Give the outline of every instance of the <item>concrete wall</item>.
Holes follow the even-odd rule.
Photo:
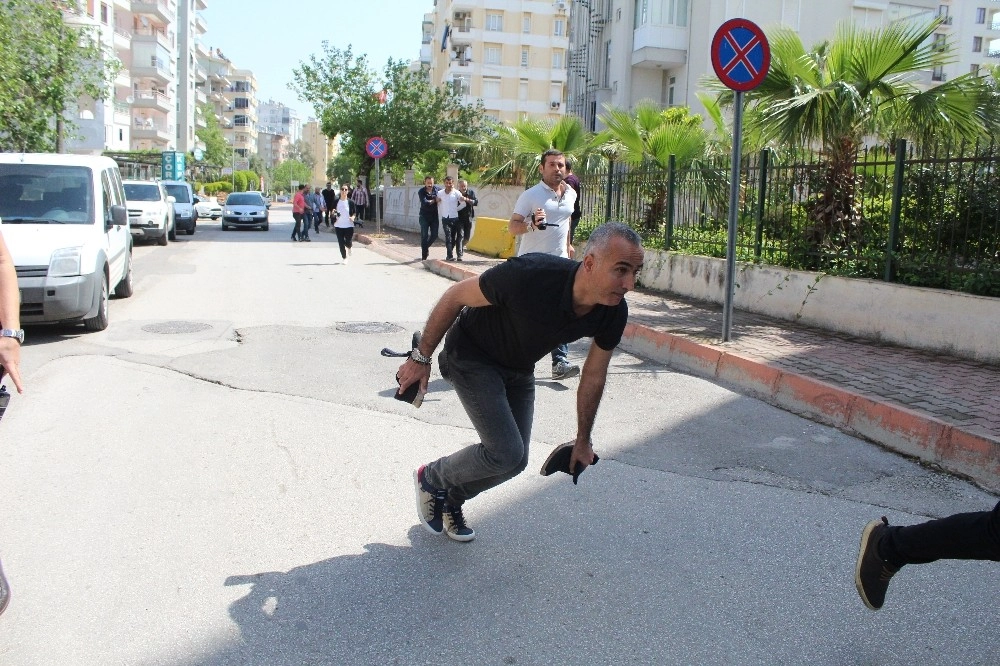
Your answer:
[[[737,264],[735,303],[736,308],[817,327],[915,348],[947,353],[984,362],[1000,363],[1000,299],[975,296],[949,291],[897,285],[879,281],[836,277],[818,273],[793,271],[776,267]],[[640,282],[647,287],[720,304],[724,301],[725,260],[647,250]]]
[[[410,231],[419,232],[419,204],[416,192],[422,188],[421,184],[409,186],[395,186],[386,188],[384,216],[384,221],[387,226]],[[475,211],[477,217],[487,217],[508,220],[518,197],[525,189],[518,187],[473,187],[479,201]]]

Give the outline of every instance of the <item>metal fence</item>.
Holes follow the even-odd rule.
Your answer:
[[[739,260],[981,294],[1000,297],[1000,154],[995,144],[940,147],[918,153],[901,141],[890,148],[878,147],[862,150],[845,170],[836,172],[813,155],[780,160],[767,151],[747,157],[742,164],[738,216],[737,256]],[[672,162],[666,170],[636,171],[613,165],[607,174],[583,177],[583,233],[606,220],[624,221],[641,233],[647,246],[717,257],[726,256],[729,164],[680,169]]]

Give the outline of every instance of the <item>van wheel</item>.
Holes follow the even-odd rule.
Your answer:
[[[176,229],[176,225],[173,221],[169,230],[167,234],[170,241],[177,241]]]
[[[109,321],[108,303],[109,299],[109,281],[107,275],[103,273],[102,280],[101,291],[97,314],[92,318],[84,320],[84,325],[87,331],[100,331],[104,330],[108,327]]]
[[[195,220],[192,224],[191,228],[187,231],[187,235],[191,236],[195,234],[196,227],[197,221]]]
[[[161,246],[168,246],[169,237],[169,233],[165,230],[162,236],[157,239],[157,244]]]
[[[115,298],[127,298],[133,295],[132,259],[130,253],[127,260],[126,272],[122,279],[115,288]]]

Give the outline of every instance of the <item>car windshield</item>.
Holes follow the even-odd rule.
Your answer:
[[[264,202],[261,196],[256,193],[233,193],[227,196],[226,203],[227,206],[240,205],[263,206]]]
[[[175,203],[190,203],[189,190],[188,186],[178,185],[169,185],[163,185],[168,195],[175,197]]]
[[[20,164],[0,164],[0,218],[6,224],[92,224],[92,205],[93,199],[91,170],[87,167],[71,166]]]
[[[127,201],[160,201],[161,199],[159,186],[155,184],[124,183],[124,189]]]

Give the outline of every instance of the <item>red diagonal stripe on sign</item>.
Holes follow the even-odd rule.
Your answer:
[[[723,71],[730,76],[732,71],[742,63],[754,78],[758,76],[758,71],[747,57],[750,52],[761,43],[757,35],[753,35],[752,37],[744,47],[740,47],[733,37],[731,33],[726,33],[724,37],[734,51],[735,54],[731,60],[723,66]]]

